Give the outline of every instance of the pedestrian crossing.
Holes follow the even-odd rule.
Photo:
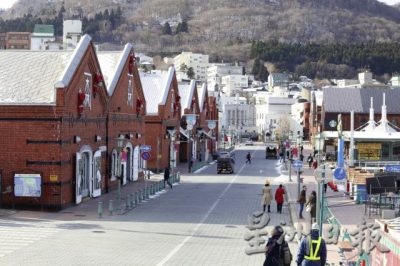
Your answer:
[[[0,258],[17,251],[22,248],[32,244],[39,240],[47,238],[61,230],[56,227],[54,223],[47,221],[40,220],[36,221],[29,220],[25,221],[10,220],[0,219]]]

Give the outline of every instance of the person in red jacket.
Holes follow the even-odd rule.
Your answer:
[[[284,198],[285,190],[283,188],[282,184],[280,184],[278,189],[276,190],[275,195],[275,199],[277,203],[277,211],[278,213],[282,213],[282,206],[284,202]]]

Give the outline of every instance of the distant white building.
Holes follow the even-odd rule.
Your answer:
[[[175,57],[174,58],[174,65],[177,70],[180,70],[182,64],[186,65],[187,69],[192,68],[194,72],[194,79],[204,81],[208,80],[207,79],[207,70],[209,62],[209,56],[207,55],[200,54],[189,52],[183,52]]]
[[[82,21],[80,20],[64,20],[63,23],[63,45],[65,50],[68,50],[75,49],[82,35]]]
[[[207,79],[208,89],[213,92],[216,88],[216,84],[218,87],[218,89],[221,88],[222,82],[222,77],[228,75],[242,75],[243,73],[243,67],[236,65],[220,63],[213,63],[215,64],[210,64],[207,70]]]
[[[239,97],[238,95],[234,97],[230,97],[224,96],[221,99],[221,114],[220,112],[221,129],[225,132],[222,134],[227,134],[234,138],[239,139],[243,137],[247,137],[257,135],[256,130],[257,130],[255,122],[255,108],[253,104],[248,104],[246,97]]]
[[[33,50],[51,50],[49,49],[54,47],[49,44],[55,42],[54,26],[52,25],[41,24],[37,24],[34,26],[34,30],[31,36],[31,45],[30,49]]]
[[[228,96],[233,96],[237,93],[241,91],[249,86],[249,77],[246,75],[227,75],[222,77],[221,85],[222,89],[223,92]]]
[[[256,115],[256,124],[257,130],[260,135],[264,136],[268,135],[272,140],[275,139],[276,131],[277,128],[282,125],[283,122],[287,123],[290,128],[291,122],[291,113],[292,105],[297,101],[293,98],[276,96],[268,92],[262,91],[254,94],[256,105],[255,103]]]
[[[269,73],[268,80],[269,90],[272,91],[273,91],[274,87],[277,87],[288,88],[289,84],[289,75],[285,73],[271,73],[270,75]]]

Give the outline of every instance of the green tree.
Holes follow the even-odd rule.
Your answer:
[[[189,67],[187,70],[186,75],[187,73],[187,75],[190,79],[194,79],[195,75],[194,71],[192,67]]]
[[[172,35],[172,30],[169,23],[167,22],[166,22],[163,27],[162,32],[164,35]]]
[[[184,63],[183,62],[180,66],[180,69],[178,70],[185,72],[187,72],[188,69],[186,64]]]

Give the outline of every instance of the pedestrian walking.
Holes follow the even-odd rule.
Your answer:
[[[328,186],[326,182],[325,181],[323,185],[324,191],[325,194],[327,191],[327,186]]]
[[[299,203],[299,219],[304,219],[302,214],[304,209],[304,206],[307,200],[306,199],[306,192],[307,188],[304,184],[303,189],[302,191],[301,191],[297,202]]]
[[[170,170],[168,166],[166,168],[165,166],[164,173],[164,186],[165,188],[165,183],[167,183],[170,187],[172,190],[172,185],[169,180],[170,176]]]
[[[284,202],[284,198],[285,190],[284,191],[283,187],[281,183],[275,193],[275,199],[277,203],[277,211],[278,213],[282,213],[282,206]]]
[[[251,164],[251,155],[249,151],[246,156],[246,165],[247,163]]]
[[[315,221],[316,217],[316,191],[312,191],[310,196],[306,204],[306,211],[309,212],[310,212],[311,224]]]
[[[313,161],[313,157],[312,154],[310,154],[307,159],[308,165],[309,163],[309,168],[313,167],[312,166]]]
[[[267,211],[266,210],[266,206],[268,206],[268,214],[270,211],[270,206],[272,199],[272,194],[270,186],[270,182],[267,180],[266,179],[265,185],[262,191],[263,195],[262,200],[263,208],[263,212]]]
[[[285,161],[284,154],[282,150],[281,149],[279,153],[280,161],[279,162],[281,163]]]
[[[305,155],[301,154],[300,154],[299,158],[300,156],[300,161],[303,162],[304,158],[304,156]]]
[[[304,148],[302,144],[300,147],[300,153],[303,154],[303,150]]]
[[[283,228],[280,226],[275,226],[271,233],[271,236],[268,241],[266,247],[266,257],[263,266],[290,266],[292,259],[292,255],[289,248],[288,244],[285,240],[285,234]]]
[[[322,238],[319,233],[319,225],[316,223],[314,223],[311,228],[311,234],[307,236],[303,237],[298,250],[297,257],[296,261],[298,266],[323,266],[326,264],[327,254],[326,242]]]

